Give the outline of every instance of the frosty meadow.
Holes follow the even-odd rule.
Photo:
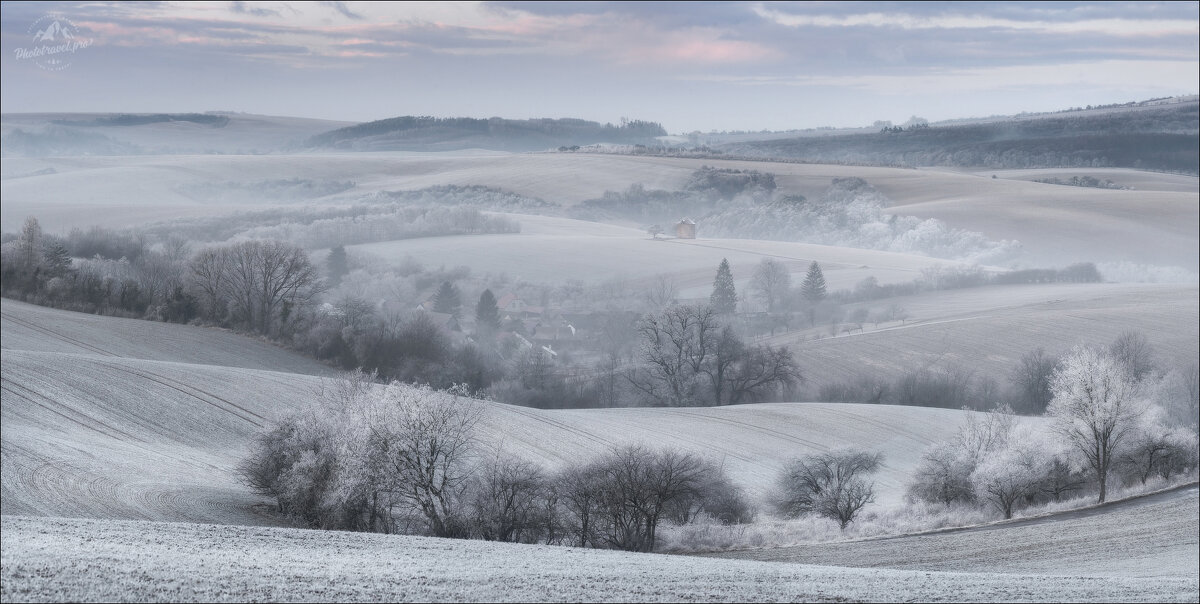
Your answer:
[[[36,3],[4,3],[0,153],[0,600],[16,601],[1200,601],[1200,113],[1195,3],[1119,5],[827,4],[392,3],[60,4],[52,16]],[[78,52],[46,69],[20,54],[74,46]]]

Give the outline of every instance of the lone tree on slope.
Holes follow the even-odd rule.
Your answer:
[[[1102,351],[1087,347],[1076,347],[1064,360],[1053,376],[1051,388],[1053,395],[1046,414],[1054,419],[1056,432],[1080,453],[1096,476],[1099,488],[1098,502],[1103,503],[1106,498],[1107,479],[1114,460],[1132,437],[1146,408],[1146,402],[1139,396],[1136,382],[1119,360]]]
[[[720,264],[713,285],[713,291],[710,297],[710,303],[713,309],[719,314],[732,314],[736,311],[737,296],[734,282],[727,259],[723,259]]]

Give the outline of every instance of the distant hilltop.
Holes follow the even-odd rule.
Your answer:
[[[310,147],[362,151],[445,151],[475,148],[504,151],[540,151],[559,147],[603,143],[628,144],[653,143],[656,137],[668,134],[659,123],[625,119],[618,125],[569,118],[516,120],[494,117],[485,119],[469,118],[440,118],[425,116],[402,116],[344,127],[311,137],[305,144]]]

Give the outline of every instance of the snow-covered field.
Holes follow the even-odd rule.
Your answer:
[[[506,215],[520,222],[523,231],[518,234],[435,237],[367,244],[349,247],[398,263],[410,256],[425,263],[450,266],[464,265],[476,272],[503,274],[515,279],[538,283],[559,284],[572,279],[593,283],[613,279],[628,279],[632,288],[658,274],[671,274],[685,297],[708,297],[717,266],[724,259],[728,259],[741,291],[748,291],[745,287],[758,264],[767,257],[783,263],[793,274],[793,282],[801,282],[812,260],[820,263],[830,289],[851,288],[865,277],[874,276],[882,283],[909,282],[921,276],[921,269],[938,265],[946,267],[967,266],[961,263],[908,254],[810,244],[746,239],[709,239],[702,235],[697,240],[651,239],[643,230],[570,219],[539,216]]]
[[[21,350],[132,358],[204,365],[215,365],[313,375],[329,375],[335,373],[329,367],[270,343],[218,329],[101,316],[59,310],[3,299],[0,303],[0,330],[3,334],[2,349]]]
[[[966,573],[854,568],[674,556],[368,534],[190,524],[3,517],[0,522],[5,537],[0,555],[0,593],[6,601],[77,601],[81,600],[170,601],[886,601],[1197,601],[1197,576],[1095,576],[1087,573],[1037,574]],[[900,560],[920,554],[906,550]]]
[[[1194,285],[1144,284],[1044,284],[988,287],[930,293],[858,304],[875,312],[897,303],[909,312],[910,320],[864,325],[864,332],[840,333],[834,338],[824,329],[817,340],[812,331],[795,331],[768,339],[775,344],[790,344],[815,385],[849,380],[868,371],[874,377],[894,379],[906,371],[923,367],[967,369],[1002,381],[1021,356],[1040,346],[1053,355],[1064,352],[1076,344],[1107,345],[1124,331],[1140,331],[1155,347],[1158,360],[1169,368],[1200,357],[1200,290]]]
[[[780,192],[819,196],[834,178],[861,176],[894,201],[894,212],[942,220],[955,227],[981,232],[991,240],[1014,239],[1021,241],[1031,263],[1062,264],[1078,261],[1117,262],[1180,266],[1192,272],[1199,270],[1200,184],[1186,191],[1178,176],[1140,173],[1138,190],[1106,190],[1043,184],[958,171],[577,154],[488,154],[457,152],[424,154],[384,153],[223,156],[207,155],[41,158],[6,158],[0,190],[0,229],[14,232],[28,215],[35,215],[50,232],[94,225],[121,226],[180,216],[226,213],[247,207],[194,199],[186,194],[187,186],[197,183],[246,182],[295,178],[354,182],[353,195],[447,184],[490,186],[567,205],[640,183],[651,189],[679,189],[700,165],[775,172]]]

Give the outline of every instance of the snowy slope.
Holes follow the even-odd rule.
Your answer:
[[[791,346],[810,378],[811,387],[852,380],[865,372],[879,379],[895,379],[909,371],[925,367],[944,369],[956,367],[1004,381],[1023,355],[1041,346],[1050,354],[1064,353],[1076,344],[1107,345],[1123,332],[1131,330],[1142,333],[1155,348],[1158,361],[1169,369],[1200,357],[1200,290],[1194,285],[1120,284],[1045,284],[989,287],[940,292],[861,303],[847,308],[862,307],[876,313],[895,303],[907,310],[911,319],[864,325],[863,332],[840,333],[832,338],[827,330],[802,330],[778,335],[766,341]]]
[[[0,302],[0,331],[3,335],[2,349],[81,354],[224,366],[315,375],[332,375],[335,371],[313,360],[270,343],[219,329],[102,316],[52,309],[2,298]]]
[[[3,517],[0,522],[5,537],[0,554],[0,594],[5,601],[149,600],[202,601],[733,601],[1197,601],[1197,577],[1060,576],[861,569],[702,558],[370,534],[184,524]]]
[[[255,508],[270,502],[251,495],[234,473],[254,431],[318,398],[320,378],[258,370],[70,354],[4,350],[2,356],[3,496],[0,500],[4,514],[19,514],[251,524],[263,522]],[[769,404],[707,409],[628,409],[545,411],[490,403],[480,432],[484,439],[552,468],[599,454],[622,442],[683,448],[724,463],[734,479],[759,496],[770,487],[778,468],[790,457],[840,446],[859,446],[884,451],[887,463],[877,478],[880,504],[899,503],[904,482],[926,445],[951,436],[965,416],[961,411],[823,404]]]

